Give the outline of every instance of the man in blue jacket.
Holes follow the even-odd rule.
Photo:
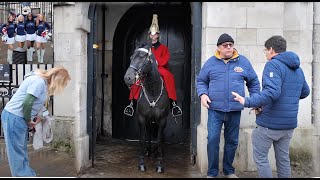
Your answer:
[[[199,74],[197,77],[197,82],[196,86],[198,95],[201,99],[202,105],[208,108],[208,124],[207,122],[208,136],[207,152],[208,158],[208,168],[207,177],[216,177],[219,173],[219,150],[220,136],[223,123],[224,125],[224,136],[225,142],[223,160],[223,172],[228,178],[237,177],[235,174],[235,169],[232,165],[238,144],[238,138],[241,112],[244,108],[243,106],[233,99],[231,92],[234,91],[238,92],[243,96],[245,95],[244,82],[245,82],[250,94],[256,93],[260,91],[260,83],[256,74],[249,60],[241,54],[240,56],[234,46],[234,39],[229,35],[225,33],[218,38],[217,45],[218,48],[212,57],[207,60],[201,69]]]
[[[280,36],[273,36],[265,42],[265,53],[268,60],[264,68],[262,80],[262,91],[258,93],[254,94],[250,97],[244,97],[238,93],[232,92],[235,97],[234,99],[246,107],[253,107],[260,110],[257,113],[256,122],[257,126],[253,131],[252,135],[253,151],[253,157],[258,169],[259,177],[268,178],[272,178],[272,172],[268,158],[269,149],[274,146],[278,178],[291,178],[291,172],[289,154],[290,141],[294,130],[297,126],[297,117],[299,106],[299,100],[305,98],[309,95],[310,90],[305,78],[303,71],[300,67],[300,61],[298,55],[293,52],[286,51],[286,40]]]

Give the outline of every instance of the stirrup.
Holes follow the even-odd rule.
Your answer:
[[[172,116],[174,117],[181,116],[182,115],[182,111],[180,107],[176,104],[175,103],[174,101],[172,104],[173,105],[172,112]]]
[[[133,116],[134,113],[133,102],[132,100],[129,105],[125,107],[127,108],[124,109],[124,114],[128,116]]]

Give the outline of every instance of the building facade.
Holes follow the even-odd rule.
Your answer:
[[[113,2],[98,3],[82,2],[54,3],[54,66],[62,65],[70,70],[72,80],[63,94],[55,97],[54,101],[55,129],[55,140],[64,139],[70,141],[77,160],[75,168],[79,171],[90,166],[94,151],[95,140],[101,136],[112,138],[121,138],[136,137],[135,133],[126,128],[126,134],[122,133],[125,126],[118,122],[123,122],[122,110],[128,104],[126,92],[123,88],[123,77],[130,53],[137,45],[146,39],[146,31],[151,23],[152,13],[159,14],[161,37],[160,41],[168,45],[173,59],[171,65],[176,78],[177,94],[185,115],[179,121],[177,130],[173,132],[173,126],[170,122],[166,134],[171,134],[174,142],[190,142],[194,163],[198,166],[200,172],[206,173],[207,167],[206,139],[207,133],[207,110],[202,107],[195,91],[195,78],[204,62],[213,55],[219,35],[223,33],[228,33],[235,39],[235,48],[250,60],[261,81],[262,69],[266,62],[263,52],[265,40],[273,35],[282,35],[287,39],[288,49],[296,52],[300,57],[302,67],[311,90],[312,94],[300,102],[298,128],[295,130],[291,145],[292,153],[299,151],[312,155],[314,173],[320,175],[319,154],[319,129],[320,125],[319,112],[319,101],[320,97],[317,92],[320,87],[317,69],[320,55],[320,4],[316,2],[206,2],[174,3],[128,2],[119,3]],[[250,109],[245,109],[242,113],[240,128],[239,145],[234,164],[238,171],[252,171],[256,170],[252,155],[251,134],[255,124],[255,116],[248,113]],[[275,161],[272,157],[274,152],[270,150],[272,168],[275,169]],[[221,151],[220,158],[222,158],[223,145],[220,144]]]

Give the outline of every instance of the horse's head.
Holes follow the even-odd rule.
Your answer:
[[[153,63],[153,58],[151,58],[152,54],[151,49],[151,43],[148,44],[136,49],[135,50],[133,54],[130,58],[130,64],[125,74],[124,79],[125,82],[128,87],[129,87],[134,84],[138,81],[140,80],[141,81],[146,74],[150,71],[151,67],[151,63]]]

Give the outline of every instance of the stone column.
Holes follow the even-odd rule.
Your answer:
[[[313,36],[313,60],[312,64],[313,74],[313,87],[310,87],[314,93],[312,95],[313,106],[312,104],[313,120],[314,126],[313,141],[313,175],[311,176],[320,177],[320,93],[319,95],[320,89],[320,70],[319,72],[320,64],[320,3],[318,2],[313,2]]]
[[[88,11],[90,3],[75,2],[75,3],[54,4],[54,54],[55,66],[63,66],[68,69],[71,76],[71,80],[66,89],[61,95],[55,96],[54,104],[55,116],[57,121],[56,123],[60,122],[60,126],[55,128],[55,135],[62,139],[70,139],[72,149],[76,158],[75,166],[77,171],[81,171],[83,168],[88,167],[90,163],[89,158],[89,137],[87,133],[87,108],[86,104],[87,98],[87,33],[90,32],[90,22],[88,18]],[[68,132],[67,134],[63,132]]]

